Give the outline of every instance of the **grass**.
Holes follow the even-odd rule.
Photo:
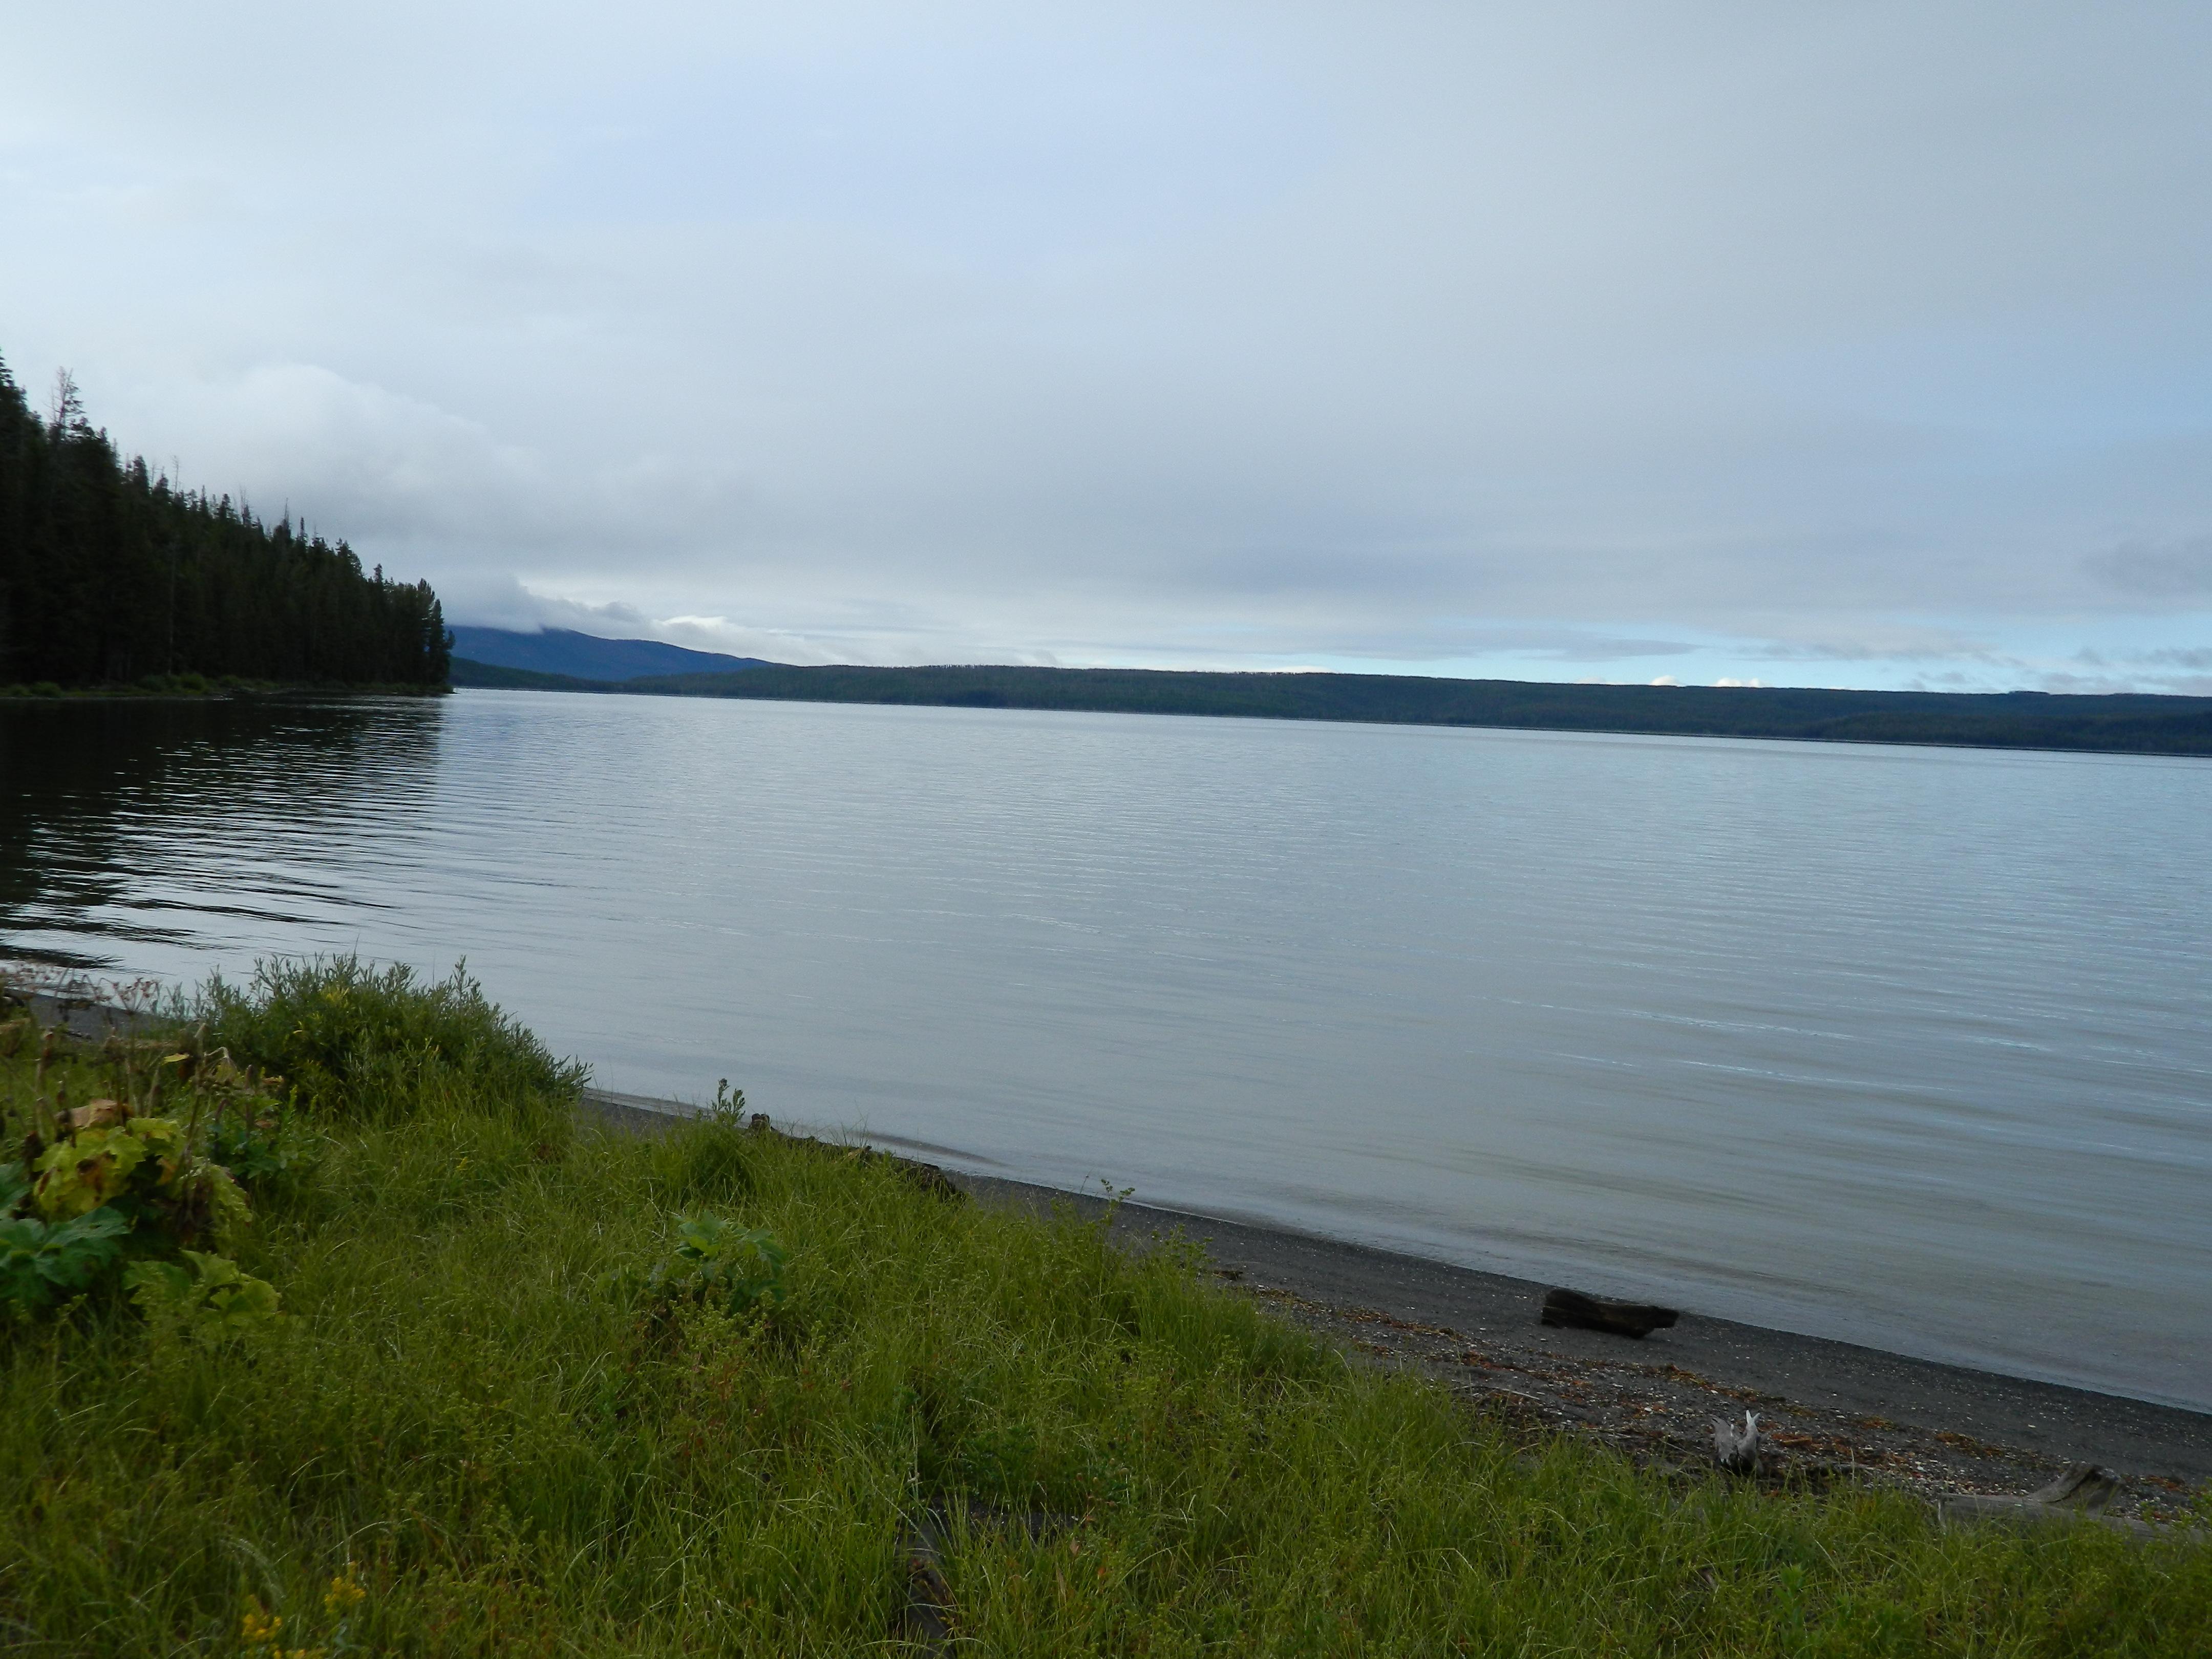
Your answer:
[[[2212,1650],[2212,1550],[2096,1530],[1943,1533],[1909,1499],[1872,1492],[1772,1497],[1718,1478],[1673,1483],[1566,1438],[1534,1444],[1417,1382],[1364,1370],[1201,1279],[1186,1251],[1121,1254],[1093,1224],[1036,1220],[946,1200],[883,1159],[745,1131],[730,1115],[635,1139],[577,1121],[576,1079],[459,978],[435,988],[341,963],[279,971],[206,999],[210,1039],[300,1085],[297,1158],[260,1186],[240,1265],[279,1287],[291,1320],[275,1333],[218,1344],[146,1327],[124,1303],[90,1298],[58,1320],[9,1329],[0,1360],[0,1653],[846,1654],[916,1650],[909,1558],[918,1528],[938,1534],[957,1650],[1045,1654],[2196,1655]],[[781,1241],[784,1293],[745,1310],[653,1297],[651,1269],[672,1259],[681,1219],[709,1212]],[[9,1139],[22,1133],[33,1062],[0,1061]]]

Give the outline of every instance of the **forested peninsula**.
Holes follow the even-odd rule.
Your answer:
[[[2212,756],[2212,698],[2136,695],[1969,694],[1784,689],[1593,685],[1318,672],[1247,673],[1002,666],[876,667],[762,665],[737,672],[659,676],[605,683],[455,659],[453,682],[460,686],[779,700],[1229,716],[1381,723]]]
[[[285,519],[272,527],[229,496],[185,491],[137,458],[124,460],[105,432],[90,426],[67,374],[59,377],[51,416],[40,416],[0,362],[0,688],[16,691],[107,688],[153,691],[198,690],[211,682],[442,690],[448,678],[447,636],[438,598],[427,581],[407,584],[366,572],[348,544],[308,536]]]

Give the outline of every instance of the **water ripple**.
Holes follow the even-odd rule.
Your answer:
[[[350,950],[441,969],[460,956],[520,1015],[618,1089],[702,1096],[727,1075],[777,1117],[866,1128],[1069,1186],[1103,1177],[1161,1204],[1260,1218],[1963,1362],[2212,1407],[2212,1022],[2210,764],[2197,761],[1101,716],[465,693],[448,701],[267,709],[52,707],[0,711],[6,780],[0,936],[12,952],[195,978],[268,952]]]

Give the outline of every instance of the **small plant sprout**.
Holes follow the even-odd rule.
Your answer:
[[[728,1078],[719,1079],[714,1098],[707,1109],[706,1116],[717,1122],[734,1127],[742,1127],[746,1108],[745,1097],[742,1090],[732,1091]]]

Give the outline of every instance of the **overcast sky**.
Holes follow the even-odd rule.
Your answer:
[[[0,23],[0,351],[38,402],[64,363],[115,440],[199,485],[298,516],[446,595],[450,620],[644,635],[788,659],[1333,667],[1564,679],[2212,690],[2212,5],[1975,4],[900,4],[125,3],[9,8]]]

